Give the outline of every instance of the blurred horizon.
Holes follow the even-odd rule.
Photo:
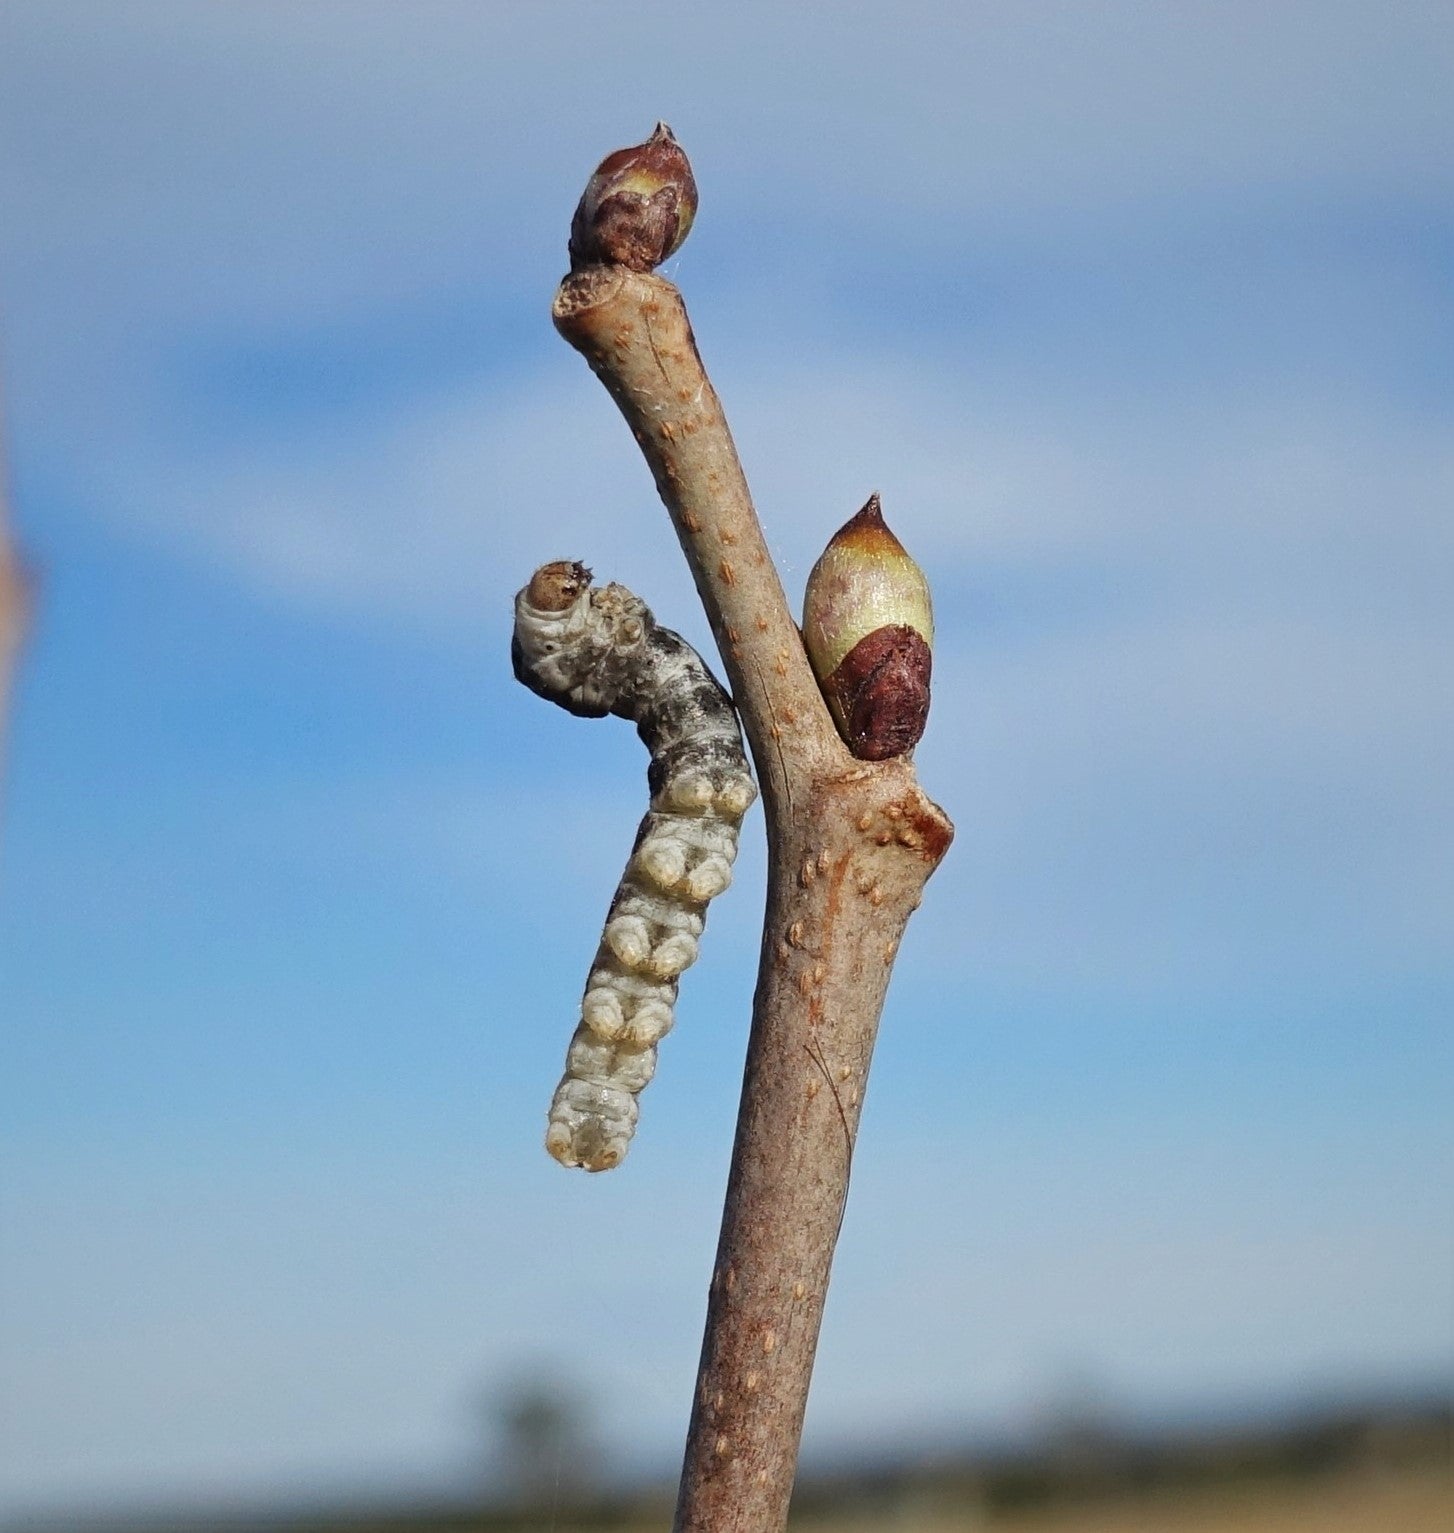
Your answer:
[[[695,594],[630,434],[548,319],[573,203],[598,159],[667,119],[693,160],[703,206],[672,262],[792,601],[829,534],[874,491],[936,594],[935,709],[916,764],[959,833],[906,937],[884,1018],[808,1417],[808,1458],[893,1431],[939,1441],[1029,1424],[1067,1379],[1089,1379],[1118,1412],[1169,1419],[1256,1401],[1367,1398],[1454,1379],[1454,801],[1454,367],[1454,14],[1440,4],[854,6],[827,25],[807,8],[542,5],[12,0],[0,9],[0,378],[16,537],[39,576],[39,608],[12,705],[0,875],[0,1342],[5,1364],[0,1513],[326,1486],[443,1483],[474,1450],[474,1391],[537,1360],[598,1400],[607,1462],[671,1456],[685,1429],[741,1069],[762,905],[761,818],[749,818],[735,886],[715,907],[624,1168],[588,1179],[550,1164],[539,1141],[602,917],[647,793],[631,729],[547,710],[509,677],[510,597],[544,559],[579,557],[711,654]]]
[[[840,1529],[883,1523],[916,1529],[1010,1527],[1046,1533],[1093,1528],[1299,1533],[1304,1528],[1431,1533],[1445,1525],[1454,1502],[1448,1387],[1375,1399],[1291,1403],[1194,1418],[1135,1420],[1087,1391],[1084,1379],[1071,1386],[1033,1422],[995,1438],[896,1439],[893,1434],[808,1455],[800,1466],[790,1525]],[[171,1499],[69,1506],[6,1520],[13,1533],[43,1533],[62,1527],[94,1533],[170,1533],[201,1527],[221,1533],[346,1533],[366,1529],[402,1533],[501,1533],[535,1527],[655,1527],[670,1516],[680,1466],[675,1461],[620,1463],[603,1458],[592,1414],[563,1380],[530,1376],[488,1393],[492,1423],[476,1445],[484,1453],[471,1471],[409,1483],[310,1483],[285,1492],[206,1493]]]

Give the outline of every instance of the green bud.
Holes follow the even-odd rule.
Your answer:
[[[877,494],[834,535],[810,574],[804,604],[803,635],[810,662],[841,735],[856,757],[878,761],[908,753],[923,734],[929,709],[933,632],[932,604],[925,575],[886,526]]]

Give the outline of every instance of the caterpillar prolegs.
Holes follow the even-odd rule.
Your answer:
[[[696,960],[707,904],[729,885],[741,819],[756,797],[733,704],[695,650],[675,632],[658,626],[644,602],[620,584],[592,587],[586,566],[563,561],[542,566],[516,598],[512,659],[515,677],[540,696],[582,717],[615,715],[632,720],[649,752],[650,803],[610,908],[581,1002],[581,1015],[549,1113],[545,1148],[562,1164],[599,1172],[618,1165],[626,1153],[639,1115],[636,1096],[653,1077],[658,1041],[672,1027],[679,975]]]

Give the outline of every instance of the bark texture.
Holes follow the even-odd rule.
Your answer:
[[[612,393],[646,458],[681,542],[715,634],[763,788],[769,849],[767,909],[742,1100],[675,1525],[693,1533],[771,1533],[785,1525],[830,1268],[847,1192],[855,1136],[882,1004],[903,929],[952,836],[950,821],[919,789],[910,760],[862,761],[849,754],[830,719],[766,546],[719,400],[705,374],[680,294],[663,278],[614,266],[593,266],[568,275],[556,296],[554,322]]]

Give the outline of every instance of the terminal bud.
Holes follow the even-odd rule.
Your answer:
[[[691,227],[697,208],[697,189],[689,161],[667,125],[661,121],[643,144],[615,151],[601,162],[588,184],[572,220],[569,250],[572,271],[594,264],[617,264],[638,272],[649,272],[681,247]]]
[[[838,728],[853,755],[864,760],[882,760],[908,753],[923,734],[929,709],[933,632],[932,604],[924,574],[884,522],[877,493],[835,535],[808,576],[802,633],[810,662]]]

